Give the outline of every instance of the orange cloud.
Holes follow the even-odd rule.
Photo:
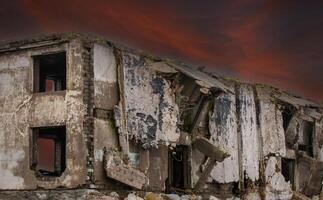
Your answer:
[[[142,48],[165,56],[174,57],[193,63],[207,65],[210,70],[225,72],[229,74],[235,74],[243,79],[254,81],[271,83],[275,85],[319,100],[323,100],[323,93],[316,90],[322,90],[323,84],[322,78],[306,69],[307,65],[316,66],[323,65],[323,59],[315,58],[315,62],[310,61],[313,52],[323,53],[323,49],[316,45],[322,43],[321,34],[323,30],[304,32],[301,25],[293,21],[293,17],[298,17],[304,9],[298,9],[307,7],[290,1],[231,1],[221,4],[200,6],[196,9],[204,9],[205,12],[196,10],[193,6],[188,11],[180,9],[184,6],[194,5],[189,1],[183,4],[178,3],[166,3],[162,1],[108,1],[104,0],[88,1],[62,1],[24,0],[24,6],[28,14],[36,19],[40,27],[46,32],[81,31],[103,35],[138,48]],[[306,36],[295,41],[288,38],[289,34],[295,33]],[[310,21],[303,21],[306,25],[311,26]],[[293,32],[285,28],[285,24],[290,27]],[[322,74],[322,67],[316,73]],[[309,5],[308,9],[314,9],[314,6]],[[305,73],[309,77],[302,77]],[[314,21],[313,26],[318,25]],[[285,13],[291,12],[290,16]],[[304,40],[304,44],[299,42]]]

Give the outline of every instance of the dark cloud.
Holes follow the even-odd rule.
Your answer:
[[[41,31],[40,26],[38,26],[35,22],[34,17],[32,17],[28,15],[26,15],[25,9],[21,2],[12,0],[13,1],[7,1],[1,2],[0,13],[0,27],[1,25],[0,34],[0,40],[11,39],[18,38],[19,37],[31,35]]]
[[[81,1],[71,0],[67,1],[23,0],[3,3],[0,13],[0,25],[7,28],[0,31],[1,39],[38,33],[45,33],[69,31],[78,31],[98,34],[133,47],[143,49],[157,54],[182,60],[199,65],[206,65],[209,70],[231,75],[235,75],[242,79],[273,84],[287,90],[322,101],[323,97],[323,29],[323,1],[273,0],[258,0],[222,1],[206,0],[202,1],[190,0],[171,1],[167,0],[159,1],[143,0],[133,1],[109,0]]]

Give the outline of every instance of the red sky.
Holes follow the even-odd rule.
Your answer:
[[[206,66],[209,71],[213,71],[219,74],[233,76],[247,81],[268,83],[302,96],[308,97],[320,102],[323,100],[323,1],[283,0],[264,1],[260,0],[225,0],[221,1],[209,0],[105,0],[78,1],[74,0],[65,1],[59,0],[52,1],[46,0],[12,0],[1,4],[0,12],[0,40],[30,36],[34,34],[73,31],[100,35],[133,48],[141,49],[154,54],[180,60],[184,62],[201,66]]]

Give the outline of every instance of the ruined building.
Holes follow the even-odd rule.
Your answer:
[[[323,143],[323,105],[291,95],[269,86],[258,84],[248,84],[211,75],[182,64],[146,55],[100,39],[74,34],[63,34],[42,37],[35,39],[3,43],[0,47],[0,199],[85,199],[91,190],[107,195],[112,191],[125,196],[131,191],[136,191],[136,197],[155,194],[159,198],[172,198],[166,194],[175,193],[179,196],[186,194],[186,198],[207,199],[264,199],[268,200],[283,199],[322,199]]]

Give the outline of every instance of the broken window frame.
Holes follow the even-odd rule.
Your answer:
[[[66,125],[62,126],[57,126],[39,127],[35,127],[31,128],[30,157],[30,168],[36,172],[36,177],[58,177],[62,175],[66,168]],[[38,139],[50,139],[54,141],[54,162],[53,171],[46,171],[46,169],[41,169],[38,164],[39,164],[39,152]],[[58,131],[59,132],[55,132],[55,130]]]
[[[285,134],[286,132],[295,112],[293,108],[291,107],[293,106],[287,106],[285,105],[281,111],[283,123],[283,127]]]
[[[32,88],[34,93],[45,93],[54,92],[65,91],[67,88],[67,52],[64,50],[60,51],[56,51],[50,52],[43,54],[32,55],[33,65],[32,67],[33,71],[33,81],[32,79],[33,86]],[[50,74],[49,71],[47,76],[45,72],[43,76],[42,74],[40,60],[46,58],[46,56],[61,57],[63,64],[58,68],[62,68],[63,72],[57,73],[60,75]],[[47,88],[46,81],[49,80],[53,81],[53,90],[51,91],[47,91]],[[44,68],[49,68],[54,66],[44,66],[46,67]],[[46,71],[45,69],[43,70]]]
[[[191,183],[191,146],[187,145],[178,145],[172,149],[169,150],[168,173],[168,185],[172,188],[169,190],[184,189],[188,189],[192,188]],[[180,183],[175,183],[174,180],[174,172],[175,174],[174,167],[174,160],[176,160],[179,159],[182,163],[181,178]],[[176,152],[181,152],[181,159],[177,158]]]
[[[313,157],[314,155],[314,139],[315,123],[312,121],[302,119],[301,128],[301,130],[299,134],[302,134],[302,141],[303,142],[309,143],[307,144],[303,143],[304,144],[299,143],[301,142],[300,139],[298,140],[298,150],[306,152],[308,156]],[[310,128],[309,131],[311,132],[304,132],[305,130],[304,128],[305,124],[308,124]],[[299,138],[301,137],[301,135],[299,135]]]
[[[283,106],[282,110],[283,124],[287,117],[284,117],[284,113],[286,109],[290,111],[290,119],[288,124],[283,126],[285,133],[285,137],[289,137],[288,131],[295,131],[295,136],[293,144],[286,141],[286,156],[281,158],[281,172],[285,179],[286,177],[286,172],[284,172],[284,161],[288,160],[289,170],[289,174],[291,185],[293,190],[302,192],[303,186],[301,182],[301,175],[305,172],[300,170],[300,157],[304,156],[308,156],[308,158],[315,159],[316,145],[317,136],[316,133],[316,121],[310,116],[302,112],[302,108],[297,108],[289,104],[283,103],[282,106]],[[292,121],[295,123],[295,130],[289,126]],[[308,124],[306,129],[304,126]]]
[[[286,182],[287,181],[290,181],[292,188],[294,191],[296,187],[296,179],[298,174],[297,173],[297,164],[295,159],[291,158],[282,157],[281,160],[281,173],[284,177]],[[288,164],[288,167],[287,172],[284,168],[285,168],[284,165],[285,162],[287,166]],[[288,177],[286,177],[286,173],[288,173]]]

